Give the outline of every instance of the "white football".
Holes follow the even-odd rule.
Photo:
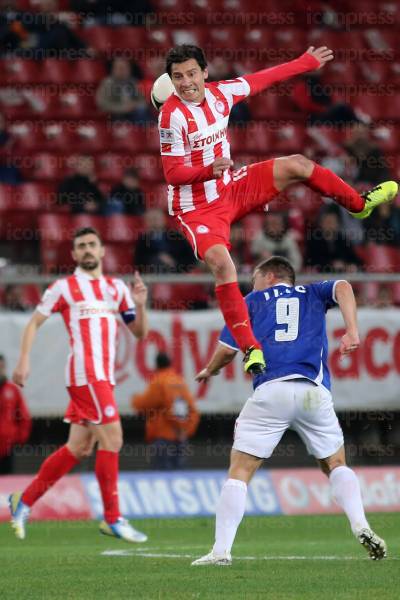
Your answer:
[[[168,73],[165,73],[157,78],[152,87],[151,94],[151,101],[154,107],[159,111],[161,107],[168,98],[174,91],[174,87]]]

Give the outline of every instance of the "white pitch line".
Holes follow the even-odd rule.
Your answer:
[[[275,556],[233,556],[233,560],[247,560],[251,561],[260,560],[266,561],[301,560],[328,561],[332,560],[343,561],[351,560],[362,561],[371,560],[366,557],[342,556],[334,556],[330,555],[322,556],[312,556],[292,555],[281,556],[277,555]],[[121,550],[107,550],[102,552],[101,555],[106,556],[134,556],[150,558],[196,558],[197,555],[189,554],[182,554],[159,552],[151,552],[139,550]],[[389,557],[384,560],[400,560],[400,557]]]

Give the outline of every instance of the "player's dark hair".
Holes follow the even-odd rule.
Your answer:
[[[196,60],[203,72],[207,66],[207,61],[204,52],[201,48],[194,45],[182,44],[183,45],[178,45],[171,49],[169,51],[166,56],[166,70],[169,76],[171,76],[172,68],[172,64],[177,63],[182,63],[190,59]]]
[[[172,365],[171,364],[171,360],[169,356],[169,355],[164,352],[159,352],[156,357],[156,368],[159,369],[167,368]]]
[[[95,228],[91,227],[82,227],[75,231],[72,241],[73,245],[75,244],[75,240],[80,237],[90,234],[93,234],[97,236],[99,240],[101,245],[103,245],[103,242],[101,237],[99,233]]]
[[[260,271],[265,276],[268,272],[272,272],[276,278],[287,281],[294,285],[296,277],[294,269],[290,262],[286,258],[279,256],[273,256],[258,264],[255,268],[255,272]]]
[[[5,356],[2,354],[0,354],[0,361],[6,362],[5,361]]]

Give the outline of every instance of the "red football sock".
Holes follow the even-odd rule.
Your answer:
[[[330,170],[315,163],[314,169],[309,179],[303,182],[308,186],[315,191],[319,192],[326,196],[330,197],[343,207],[352,212],[362,212],[366,201],[361,197],[359,193]]]
[[[119,453],[106,450],[97,450],[96,456],[95,471],[101,492],[104,509],[104,517],[107,523],[113,524],[120,516],[119,506],[118,487]]]
[[[23,503],[30,507],[52,486],[62,477],[68,473],[79,461],[66,445],[64,445],[46,459],[41,466],[39,472],[35,478],[24,491],[21,498]]]
[[[256,339],[252,330],[247,305],[241,293],[237,282],[222,284],[216,286],[216,296],[227,326],[241,350],[244,352],[249,348],[253,346],[257,348],[261,348],[260,344]]]

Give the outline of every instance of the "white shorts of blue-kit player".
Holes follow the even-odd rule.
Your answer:
[[[319,459],[326,458],[337,452],[344,442],[343,433],[334,410],[331,393],[324,388],[304,379],[267,382],[259,386],[245,404],[236,422],[233,448],[260,458],[269,458],[285,432],[289,428],[297,432],[305,444],[309,454],[313,455]]]

